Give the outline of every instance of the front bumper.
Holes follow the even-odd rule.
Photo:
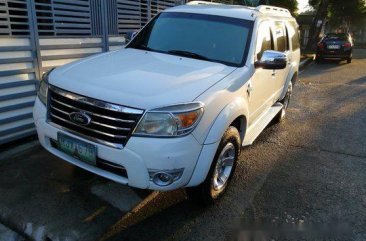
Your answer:
[[[78,136],[56,127],[47,122],[46,117],[47,110],[37,97],[33,112],[34,119],[40,143],[46,149],[53,154],[72,164],[104,177],[123,184],[138,188],[164,191],[171,190],[186,186],[190,181],[192,176],[203,146],[191,135],[178,138],[158,138],[136,137],[131,137],[126,145],[121,149],[117,149],[96,143]],[[57,133],[62,133],[92,144],[97,147],[97,154],[99,158],[124,167],[127,173],[127,178],[85,163],[64,153],[53,147],[52,140],[57,140]],[[184,170],[180,178],[167,186],[159,186],[150,180],[149,170],[159,171]]]

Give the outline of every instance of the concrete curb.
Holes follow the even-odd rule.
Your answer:
[[[143,201],[150,193],[136,192],[128,186],[116,183],[97,176],[64,162],[41,148],[36,151],[32,148],[14,158],[7,158],[1,162],[2,166],[0,170],[0,190],[6,190],[6,194],[0,197],[0,224],[8,228],[0,227],[0,240],[8,240],[8,236],[20,238],[31,241],[75,241],[79,240],[88,241],[94,241],[110,232],[111,228]],[[8,241],[24,241],[22,240],[12,240]]]
[[[26,239],[7,227],[0,223],[0,240],[13,241],[25,241]]]
[[[315,55],[313,55],[306,58],[306,59],[300,62],[299,66],[299,70],[302,71],[311,63],[314,61],[315,57]]]
[[[29,151],[32,149],[40,148],[41,147],[39,141],[37,140],[32,140],[34,141],[27,142],[23,144],[19,145],[4,151],[1,153],[0,154],[0,160],[4,160],[9,158],[13,158],[19,155],[21,155],[28,151]]]

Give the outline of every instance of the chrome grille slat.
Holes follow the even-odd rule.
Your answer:
[[[129,131],[132,129],[130,128],[122,128],[109,125],[94,121],[91,121],[91,123],[98,125],[99,125],[109,128],[117,130],[125,131]],[[70,113],[63,111],[58,108],[54,107],[55,106],[50,105],[50,108],[62,113],[66,115],[69,115]]]
[[[112,117],[99,115],[99,114],[88,111],[87,110],[88,114],[90,114],[99,117],[115,121],[119,122],[130,123],[135,123],[135,121],[131,120],[127,120],[115,118]],[[53,101],[59,104],[63,105],[67,107],[75,110],[76,111],[86,111],[86,110],[71,106],[54,99],[55,98],[51,98],[51,101]]]
[[[124,139],[127,138],[126,136],[116,135],[111,134],[103,132],[98,131],[93,129],[87,128],[88,127],[78,125],[70,121],[64,119],[51,113],[50,115],[53,117],[54,117],[64,122],[68,123],[72,125],[74,125],[80,128],[85,129],[89,131],[95,132],[99,134],[108,136],[116,138]]]
[[[55,109],[57,111],[62,113],[66,115],[69,115],[69,113],[59,109],[55,107],[51,104],[50,103],[50,108]]]
[[[50,89],[57,94],[74,101],[80,102],[88,105],[95,106],[111,111],[122,113],[135,114],[143,114],[143,110],[135,109],[114,104],[105,102],[75,94],[70,92],[64,91],[58,88],[51,86]]]
[[[123,131],[129,131],[132,129],[130,128],[122,128],[109,125],[94,121],[91,121],[91,123],[102,126],[113,129]]]
[[[141,110],[109,103],[68,92],[53,86],[51,86],[49,90],[48,113],[48,122],[69,131],[74,134],[79,135],[84,138],[101,143],[102,144],[116,148],[122,148],[127,142],[140,118],[142,117],[143,111]],[[74,112],[82,112],[90,116],[90,123],[87,125],[81,125],[75,122],[70,118],[70,114]]]

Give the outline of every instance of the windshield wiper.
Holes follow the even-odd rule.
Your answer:
[[[201,60],[208,60],[210,59],[202,55],[188,51],[180,50],[171,50],[169,51],[168,52],[168,53],[181,56],[186,57],[188,57]]]

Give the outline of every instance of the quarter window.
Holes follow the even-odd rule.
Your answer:
[[[284,23],[282,22],[275,22],[275,35],[277,42],[277,51],[284,52],[287,50],[288,50],[287,38]]]

